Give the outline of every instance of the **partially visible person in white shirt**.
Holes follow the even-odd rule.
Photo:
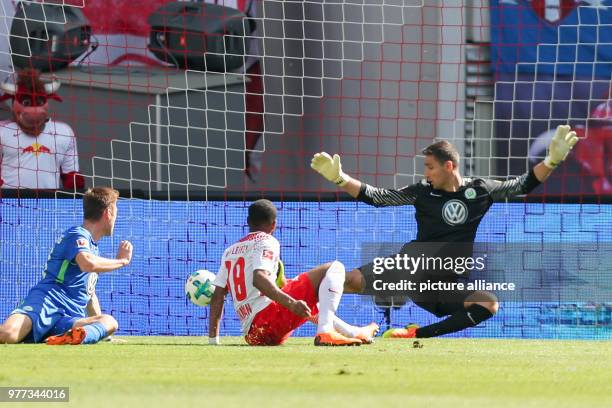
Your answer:
[[[15,84],[5,80],[1,85],[3,94],[0,100],[12,100],[13,121],[0,122],[0,187],[7,189],[62,189],[72,190],[84,188],[84,178],[79,172],[78,156],[75,136],[70,126],[50,119],[48,111],[48,99],[62,100],[56,93],[60,85],[59,81],[43,84],[38,71],[27,69],[19,72]]]

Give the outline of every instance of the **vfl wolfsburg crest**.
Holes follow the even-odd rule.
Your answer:
[[[448,224],[453,226],[465,223],[467,219],[468,215],[468,210],[466,204],[459,200],[454,199],[449,201],[443,206],[442,210],[442,214],[444,221]]]
[[[475,189],[470,187],[466,189],[464,194],[465,194],[466,199],[475,199],[477,194],[476,193]]]

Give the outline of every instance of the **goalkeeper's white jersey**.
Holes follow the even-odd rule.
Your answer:
[[[261,294],[259,290],[253,284],[254,270],[265,270],[270,280],[275,283],[277,277],[280,252],[280,245],[277,239],[271,235],[263,232],[252,232],[225,250],[221,262],[220,268],[213,285],[220,287],[227,287],[231,294],[235,311],[240,319],[242,332],[246,335],[256,314],[270,304],[272,300]]]

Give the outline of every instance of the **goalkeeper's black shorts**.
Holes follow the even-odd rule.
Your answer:
[[[396,300],[409,298],[418,306],[439,317],[452,314],[458,310],[464,309],[464,302],[467,297],[473,294],[474,290],[457,289],[459,282],[463,282],[465,287],[466,280],[458,277],[455,273],[433,273],[418,271],[412,274],[403,270],[387,269],[383,272],[375,273],[375,265],[373,261],[358,268],[362,273],[365,283],[364,294],[373,295],[377,304],[400,306],[404,303]],[[422,247],[410,243],[403,246],[398,255],[414,253],[415,247],[420,254]],[[438,284],[439,290],[421,290],[421,286],[428,283]],[[390,290],[388,286],[382,286],[391,283],[396,284],[395,289]],[[408,286],[410,281],[413,286]],[[394,258],[395,254],[389,257]]]

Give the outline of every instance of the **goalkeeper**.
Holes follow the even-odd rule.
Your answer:
[[[493,202],[528,193],[545,181],[556,167],[566,158],[578,139],[575,133],[566,125],[557,126],[556,132],[549,146],[547,158],[523,175],[503,182],[479,178],[470,179],[462,177],[459,171],[459,154],[448,141],[440,141],[429,146],[422,151],[425,158],[424,181],[397,190],[374,187],[350,177],[342,171],[340,157],[336,154],[332,157],[324,152],[315,154],[310,166],[328,180],[334,183],[358,200],[377,207],[388,206],[414,205],[417,225],[417,239],[401,248],[400,255],[411,254],[418,256],[425,243],[438,248],[438,254],[454,253],[471,250],[479,224]],[[495,294],[486,291],[450,290],[409,295],[416,305],[443,319],[433,324],[420,328],[415,325],[387,330],[383,337],[412,338],[427,338],[455,332],[474,326],[490,318],[497,312],[499,305]],[[345,292],[350,293],[374,292],[373,283],[380,276],[373,273],[373,262],[362,266],[346,274]],[[428,271],[419,270],[414,277],[422,282],[429,279]],[[444,281],[458,281],[458,275],[452,272],[444,277]]]

